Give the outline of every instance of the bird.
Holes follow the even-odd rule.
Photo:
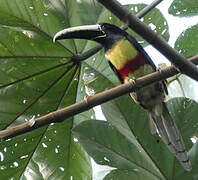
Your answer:
[[[136,40],[136,39],[120,28],[112,24],[106,23],[100,23],[93,25],[86,25],[67,28],[60,31],[56,33],[53,39],[54,43],[58,40],[67,39],[82,39],[95,41],[103,46],[106,58],[111,68],[122,84],[123,83],[134,82],[138,78],[147,75],[156,71],[158,71],[154,63],[147,53],[143,48]],[[149,85],[130,93],[131,98],[138,104],[148,111],[148,115],[149,123],[151,134],[158,134],[159,136],[173,154],[178,160],[185,170],[190,171],[192,168],[190,160],[186,150],[184,142],[175,122],[174,121],[169,112],[165,102],[168,93],[165,81],[160,81]]]

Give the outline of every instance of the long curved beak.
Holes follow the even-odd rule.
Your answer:
[[[89,25],[73,27],[65,29],[62,30],[56,33],[53,39],[53,43],[54,42],[58,40],[65,39],[80,39],[95,40],[101,37],[105,37],[106,36],[104,31],[102,31],[100,24],[95,24],[97,25]]]

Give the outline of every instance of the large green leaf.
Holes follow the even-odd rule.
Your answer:
[[[82,84],[80,83],[82,76],[80,66],[70,58],[74,53],[78,53],[83,50],[86,43],[85,41],[72,41],[52,43],[52,37],[56,32],[66,27],[96,22],[102,8],[93,1],[83,0],[79,2],[71,0],[66,1],[62,0],[44,0],[28,1],[24,0],[12,1],[6,0],[0,2],[0,68],[0,98],[1,102],[0,115],[0,128],[3,129],[43,115],[76,102],[76,101],[84,98],[85,92],[81,90]],[[74,124],[78,122],[80,118],[70,118],[65,122],[58,124],[53,124],[27,134],[18,137],[0,144],[0,154],[1,158],[0,165],[0,177],[3,179],[68,179],[91,179],[91,170],[89,157],[75,140],[70,131]],[[83,114],[90,118],[93,114],[93,110]],[[89,13],[98,12],[90,19]]]
[[[131,179],[136,180],[145,179],[144,175],[141,172],[137,171],[136,172],[128,170],[115,170],[111,171],[104,179],[105,180],[121,180],[119,179],[126,180]],[[195,172],[192,173],[194,174],[193,176],[189,173],[183,172],[185,173],[180,174],[180,176],[175,179],[182,179],[182,180],[189,179],[196,180],[197,178],[197,170],[193,170],[195,169],[191,170]],[[198,143],[196,143],[190,151],[190,155],[195,161],[197,154],[198,156]],[[146,177],[146,179],[149,179],[149,177]],[[174,179],[176,178],[172,178]]]
[[[129,97],[126,96],[104,104],[102,108],[105,116],[110,123],[102,121],[85,121],[73,129],[75,135],[83,146],[85,150],[89,153],[98,164],[107,165],[119,169],[113,171],[104,178],[107,179],[119,179],[118,177],[125,179],[139,179],[137,178],[146,179],[173,179],[175,180],[184,179],[188,177],[193,180],[197,175],[197,165],[198,161],[196,157],[197,155],[197,144],[188,152],[192,163],[193,168],[191,172],[186,172],[181,166],[165,145],[161,142],[159,136],[151,136],[148,125],[148,121],[146,114],[142,108],[134,104]],[[198,104],[192,100],[183,98],[174,98],[167,103],[172,116],[176,123],[183,137],[187,149],[192,148],[192,143],[189,139],[197,132],[198,128],[196,115],[198,108]],[[185,178],[183,176],[185,173]]]
[[[107,165],[118,168],[118,169],[127,170],[134,172],[134,173],[138,171],[145,179],[149,178],[150,179],[163,179],[163,177],[150,159],[151,158],[147,157],[143,149],[138,144],[135,138],[133,138],[133,142],[127,141],[129,140],[107,122],[103,121],[91,120],[93,121],[85,121],[80,124],[73,129],[73,131],[80,142],[89,154],[93,157],[96,162],[100,164]]]
[[[119,179],[126,180],[132,179],[135,180],[140,180],[144,179],[151,180],[157,179],[155,178],[151,176],[145,176],[142,172],[138,170],[134,171],[128,170],[115,170],[111,171],[108,175],[105,176],[104,180],[121,180]],[[158,179],[160,178],[156,178]]]
[[[142,108],[132,103],[130,97],[123,97],[111,102],[105,103],[102,107],[104,114],[108,121],[116,127],[123,135],[129,139],[129,141],[133,142],[133,136],[137,137],[137,140],[148,154],[151,159],[157,166],[161,171],[162,175],[163,173],[167,179],[171,179],[172,176],[178,178],[178,172],[184,172],[184,170],[175,159],[164,144],[160,141],[158,136],[153,136],[150,134],[147,115]],[[168,101],[168,107],[173,117],[177,124],[184,139],[187,149],[189,149],[192,145],[190,139],[198,129],[196,114],[198,107],[197,103],[191,100],[183,98],[176,98]],[[194,164],[193,169],[196,169],[196,166]]]
[[[198,0],[174,0],[168,10],[169,13],[175,16],[183,17],[190,16],[198,15]]]
[[[181,33],[179,37],[177,39],[174,46],[175,46],[175,50],[176,48],[182,55],[186,57],[190,57],[196,55],[197,55],[198,51],[198,35],[197,33],[198,29],[198,25],[193,25],[195,26],[190,27]]]

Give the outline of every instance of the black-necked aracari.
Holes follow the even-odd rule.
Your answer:
[[[108,61],[110,66],[117,76],[122,83],[126,83],[130,81],[140,77],[151,73],[156,71],[156,67],[151,59],[139,43],[131,36],[128,33],[114,25],[105,23],[101,23],[96,25],[90,25],[67,28],[57,33],[54,37],[53,41],[64,39],[83,39],[92,40],[97,42],[101,44],[104,48],[105,52],[105,56]],[[179,131],[170,114],[166,106],[165,102],[165,98],[167,91],[165,83],[163,81],[154,83],[140,89],[135,92],[130,93],[130,95],[135,102],[140,105],[144,108],[148,110],[148,114],[150,127],[152,134],[158,133],[162,140],[168,147],[169,149],[175,156],[186,170],[191,170],[191,164],[183,141]]]

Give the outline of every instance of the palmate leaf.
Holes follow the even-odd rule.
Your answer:
[[[75,103],[77,99],[84,97],[84,92],[78,84],[81,78],[80,67],[75,61],[71,61],[72,52],[81,51],[85,45],[85,42],[81,42],[78,48],[73,40],[54,44],[52,40],[54,34],[61,29],[78,24],[84,24],[88,22],[95,23],[100,12],[101,8],[92,1],[81,1],[81,3],[71,0],[65,1],[61,0],[53,1],[47,0],[27,1],[23,0],[15,1],[0,1],[0,67],[0,94],[1,104],[0,113],[0,128],[3,129],[43,115],[60,108]],[[0,176],[3,180],[12,178],[17,179],[91,179],[91,172],[90,161],[88,157],[79,145],[74,139],[70,131],[74,123],[74,118],[70,118],[65,122],[44,127],[35,131],[12,139],[0,144]],[[89,10],[89,12],[97,12],[90,22],[87,14],[86,19],[85,10]],[[93,112],[83,113],[90,118]]]

